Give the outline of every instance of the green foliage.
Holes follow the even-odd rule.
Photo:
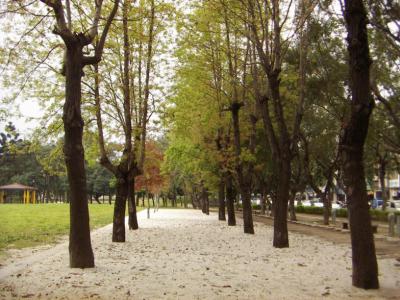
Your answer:
[[[111,187],[111,181],[114,177],[113,174],[99,164],[94,165],[94,166],[87,168],[87,190],[89,195],[93,195],[97,199],[103,195],[109,195]]]
[[[307,206],[296,206],[296,212],[299,213],[312,214],[319,215],[323,215],[324,209],[323,207]],[[370,215],[372,220],[377,221],[387,222],[388,218],[388,214],[391,212],[381,210],[371,209],[370,211]],[[346,218],[348,217],[347,209],[336,209],[336,215],[337,217]],[[400,212],[396,212],[395,214],[400,216]]]
[[[298,213],[302,213],[313,214],[322,215],[324,210],[322,207],[308,206],[303,206],[299,205],[301,206],[296,206],[296,212]]]

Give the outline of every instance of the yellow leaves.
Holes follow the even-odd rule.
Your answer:
[[[246,148],[242,147],[240,157],[241,162],[244,163],[254,163],[256,162],[256,158],[254,154],[252,154],[248,148]]]

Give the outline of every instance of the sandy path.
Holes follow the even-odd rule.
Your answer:
[[[271,246],[272,228],[256,222],[256,235],[243,235],[241,226],[227,227],[224,222],[218,222],[215,214],[208,216],[202,215],[200,211],[188,210],[160,210],[147,219],[145,210],[139,213],[140,230],[127,233],[127,242],[122,244],[111,243],[111,225],[93,232],[92,236],[97,268],[84,270],[68,268],[67,244],[61,244],[49,249],[34,253],[23,261],[6,265],[0,269],[0,298],[5,299],[11,298],[92,299],[317,299],[321,298],[334,299],[400,299],[400,266],[394,259],[379,259],[381,289],[377,291],[364,291],[351,287],[351,260],[349,247],[345,245],[338,245],[313,237],[296,234],[290,234],[291,249],[275,249]]]

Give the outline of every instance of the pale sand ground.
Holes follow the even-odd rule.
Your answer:
[[[273,249],[272,244],[272,228],[259,224],[255,224],[256,235],[243,235],[241,226],[229,227],[223,222],[219,222],[215,214],[207,216],[198,211],[190,210],[160,210],[156,213],[151,212],[151,219],[147,220],[145,211],[139,213],[140,230],[133,232],[127,232],[127,242],[121,244],[111,243],[111,226],[96,230],[92,235],[97,268],[84,270],[68,268],[67,244],[63,243],[49,249],[16,251],[0,270],[0,298],[91,299],[318,299],[322,298],[331,299],[400,299],[400,264],[393,259],[379,259],[381,289],[377,291],[365,291],[351,287],[351,252],[349,246],[337,245],[312,237],[290,233],[290,249]],[[24,259],[18,258],[25,255],[29,253]]]

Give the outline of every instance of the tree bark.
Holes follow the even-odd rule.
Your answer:
[[[295,208],[295,202],[296,190],[291,189],[293,190],[292,191],[290,194],[289,204],[289,208],[290,220],[293,221],[297,221],[296,213]]]
[[[207,189],[203,186],[202,189],[202,196],[201,194],[202,202],[202,212],[205,214],[209,215],[209,198]]]
[[[350,214],[350,222],[352,249],[352,257],[353,271],[352,282],[354,286],[366,289],[379,289],[378,270],[375,248],[370,219],[363,161],[363,149],[368,130],[370,116],[374,105],[370,89],[370,61],[367,28],[367,18],[365,8],[362,0],[345,0],[345,9],[344,13],[348,34],[347,39],[348,43],[350,78],[350,85],[352,97],[350,118],[345,125],[340,141],[341,156],[348,201],[348,207]]]
[[[76,41],[67,46],[65,66],[66,70],[66,85],[65,89],[66,97],[63,112],[63,119],[65,136],[64,145],[64,152],[69,184],[70,212],[70,234],[69,243],[70,267],[75,268],[85,268],[94,267],[94,257],[91,244],[90,233],[88,203],[86,198],[87,192],[83,142],[83,128],[84,124],[81,113],[81,78],[83,70],[83,60],[82,46]]]
[[[236,191],[233,183],[233,179],[232,174],[228,173],[225,179],[226,191],[227,212],[228,216],[228,226],[236,226],[236,221],[235,214],[234,203],[236,196]]]
[[[128,196],[129,190],[129,182],[126,175],[122,174],[117,174],[116,179],[117,179],[116,184],[116,197],[114,207],[113,227],[112,240],[114,242],[125,242],[125,219],[126,201]]]
[[[280,81],[279,76],[280,72],[276,71],[268,75],[269,86],[274,105],[275,113],[279,129],[279,143],[276,147],[280,150],[274,154],[277,158],[278,185],[277,183],[277,196],[274,205],[274,231],[273,246],[279,248],[289,247],[287,224],[287,214],[290,188],[291,168],[291,155],[289,134],[285,123],[280,94]]]
[[[129,185],[128,196],[128,212],[129,216],[128,221],[130,231],[131,230],[136,230],[140,227],[138,227],[137,214],[136,208],[135,193],[134,185],[135,183],[134,178],[136,177],[132,176],[133,177]]]
[[[278,176],[279,176],[278,180],[277,195],[276,199],[273,203],[274,223],[274,229],[273,246],[277,248],[282,248],[289,247],[288,233],[287,222],[287,216],[289,195],[290,181],[290,163],[289,159],[282,159],[280,163],[279,171]]]
[[[250,176],[248,173],[248,179],[246,180],[243,173],[243,164],[240,157],[241,153],[240,133],[239,118],[239,110],[241,106],[239,103],[233,103],[231,107],[232,119],[233,123],[234,139],[235,152],[236,160],[236,167],[235,167],[238,178],[240,192],[242,199],[243,213],[244,233],[254,234],[254,230],[252,214],[251,199],[251,191],[249,181]]]
[[[383,204],[382,206],[382,210],[385,211],[387,207],[388,195],[386,187],[386,181],[385,183],[386,173],[386,163],[387,163],[385,158],[381,157],[379,160],[379,179],[381,188]]]
[[[219,220],[222,221],[226,221],[225,210],[225,182],[222,180],[220,180],[219,187],[219,191],[218,195],[219,201]]]
[[[333,182],[332,183],[333,177],[333,173],[331,172],[332,173],[328,175],[326,186],[324,191],[322,194],[322,198],[324,210],[323,214],[324,220],[324,225],[329,225],[329,219],[331,214],[332,208],[332,193],[331,193]]]

